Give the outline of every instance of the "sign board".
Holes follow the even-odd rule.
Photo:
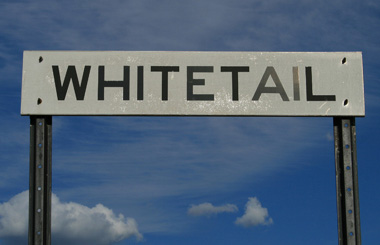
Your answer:
[[[116,51],[24,51],[21,111],[22,115],[159,115],[186,116],[196,115],[221,116],[365,116],[364,99],[362,56],[360,52],[335,52],[327,53],[317,52],[313,53],[305,52],[284,53],[272,52],[138,52]]]

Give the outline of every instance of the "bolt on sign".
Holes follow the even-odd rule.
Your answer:
[[[364,116],[364,98],[362,56],[360,52],[241,52],[168,52],[72,51],[24,51],[21,115],[161,115],[184,116],[188,115],[229,116]]]

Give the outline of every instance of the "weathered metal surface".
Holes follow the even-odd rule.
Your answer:
[[[52,183],[51,170],[52,162],[51,158],[52,154],[52,116],[32,116],[30,120],[30,173],[29,196],[29,245],[51,245],[51,187]]]
[[[24,51],[21,115],[204,115],[227,116],[364,116],[364,99],[362,57],[361,52],[303,53],[249,52],[132,52],[110,51],[83,52],[79,51]]]
[[[336,162],[336,176],[337,198],[338,224],[339,245],[361,245],[360,217],[359,200],[358,175],[356,153],[356,135],[355,118],[342,118],[338,117],[334,119],[335,156]]]

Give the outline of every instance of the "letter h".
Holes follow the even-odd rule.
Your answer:
[[[104,66],[99,66],[98,69],[98,96],[98,100],[104,100],[104,88],[107,87],[122,87],[123,89],[123,100],[129,100],[129,91],[130,83],[129,79],[130,75],[130,67],[128,66],[124,66],[124,70],[123,79],[122,81],[105,81],[105,70]]]

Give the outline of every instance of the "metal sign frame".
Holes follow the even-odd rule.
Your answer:
[[[358,169],[356,143],[356,133],[355,116],[347,115],[343,116],[332,115],[333,120],[335,155],[336,179],[337,212],[338,220],[338,237],[339,245],[361,245],[360,215],[359,204]],[[52,184],[52,115],[36,115],[30,115],[30,169],[29,192],[29,232],[28,237],[29,245],[51,245],[51,206]],[[343,58],[342,63],[347,62]]]
[[[30,166],[29,189],[29,233],[28,237],[29,245],[51,245],[51,206],[52,184],[52,116],[30,116]]]
[[[361,245],[360,215],[359,200],[358,173],[358,169],[356,143],[356,131],[355,118],[353,117],[344,118],[338,117],[334,117],[333,121],[334,125],[335,160],[336,172],[337,211],[338,215],[338,224],[339,244],[357,245]]]

